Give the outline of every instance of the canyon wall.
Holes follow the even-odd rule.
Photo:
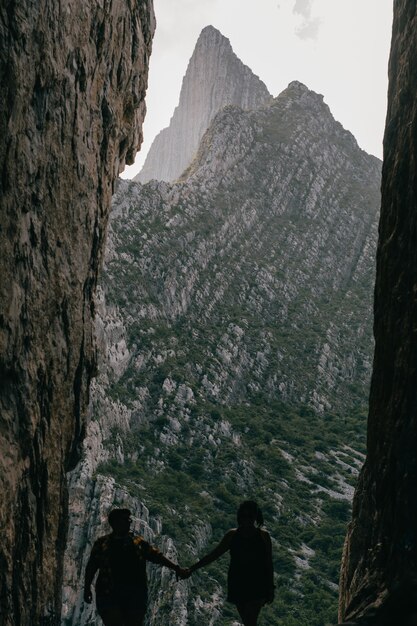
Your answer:
[[[66,472],[77,463],[79,444],[84,434],[89,382],[95,371],[96,356],[93,335],[94,293],[105,237],[106,225],[115,178],[126,162],[131,163],[142,139],[141,127],[145,112],[144,100],[154,24],[152,0],[104,0],[100,2],[81,0],[3,2],[0,8],[0,172],[1,215],[0,230],[0,481],[0,624],[5,625],[42,625],[59,623],[63,552],[66,534],[67,503]]]
[[[382,207],[377,258],[374,330],[376,345],[370,399],[368,435],[368,457],[361,475],[354,502],[353,517],[346,544],[342,575],[340,618],[355,619],[368,614],[388,596],[393,597],[417,575],[417,503],[415,495],[417,479],[417,295],[417,77],[415,61],[417,53],[417,8],[415,0],[395,0],[394,5],[393,39],[389,68],[390,83],[387,122],[384,143],[384,158],[382,188]],[[399,615],[397,606],[396,623],[407,623]]]

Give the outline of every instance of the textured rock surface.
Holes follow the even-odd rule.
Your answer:
[[[217,112],[226,105],[236,105],[246,109],[256,108],[270,101],[271,97],[264,83],[246,66],[235,55],[228,39],[212,26],[208,26],[202,32],[198,40],[183,81],[179,104],[175,110],[169,126],[158,134],[151,147],[143,167],[135,181],[146,182],[152,179],[172,181],[178,178],[193,159],[201,139]]]
[[[1,217],[0,236],[0,535],[0,618],[1,624],[30,626],[57,623],[60,610],[60,588],[66,528],[67,497],[65,473],[77,460],[79,443],[84,431],[89,382],[95,370],[95,349],[92,334],[93,296],[100,262],[114,180],[126,161],[131,163],[140,144],[149,56],[154,25],[152,2],[127,0],[98,2],[45,0],[41,2],[3,2],[0,11],[0,170]]]
[[[417,336],[416,332],[417,306],[416,294],[417,276],[416,252],[417,248],[417,78],[415,70],[415,60],[417,53],[417,4],[410,0],[395,0],[393,38],[389,69],[390,80],[387,122],[384,144],[382,203],[375,297],[375,356],[370,398],[368,437],[368,455],[355,497],[352,523],[349,531],[342,574],[341,617],[357,618],[382,602],[391,591],[417,576],[417,501],[415,495],[417,479]]]
[[[380,162],[359,149],[353,136],[336,123],[322,98],[299,83],[293,83],[267,108],[250,113],[231,106],[218,115],[203,139],[196,160],[187,172],[183,184],[172,185],[152,183],[140,189],[132,185],[119,195],[112,237],[124,251],[106,265],[108,274],[118,271],[117,281],[112,282],[112,301],[123,306],[132,272],[137,271],[132,318],[163,319],[173,323],[182,318],[203,326],[195,330],[197,344],[207,341],[207,320],[221,319],[222,305],[235,302],[244,318],[233,320],[240,326],[248,326],[251,331],[228,329],[207,368],[207,393],[218,400],[245,398],[248,384],[253,390],[264,385],[284,398],[309,402],[318,410],[339,407],[352,397],[351,382],[362,382],[362,391],[367,387],[370,371],[369,317],[375,240],[378,217]],[[286,335],[275,351],[268,343],[268,332]],[[258,333],[251,349],[246,343],[254,332]],[[232,342],[237,353],[228,355],[228,341]],[[141,231],[136,219],[140,212],[144,225]],[[140,256],[128,257],[133,248]],[[363,348],[357,338],[364,337]]]
[[[144,503],[161,524],[154,541],[174,541],[182,560],[194,560],[233,523],[236,501],[251,494],[265,504],[268,523],[273,536],[280,593],[275,606],[264,612],[265,623],[328,623],[336,620],[339,558],[356,477],[363,460],[360,447],[365,422],[360,410],[367,400],[372,354],[371,303],[379,205],[380,162],[359,149],[354,138],[336,122],[321,97],[296,81],[267,107],[250,112],[231,106],[219,112],[203,139],[196,159],[181,183],[120,183],[114,199],[102,286],[98,325],[103,348],[107,345],[92,401],[92,414],[82,463],[74,473],[72,506],[78,534],[72,531],[67,556],[66,606],[79,606],[82,545],[101,530],[98,516],[82,530],[78,510],[97,510],[103,476],[115,478],[125,496]],[[217,624],[232,625],[237,617],[224,602],[226,562],[179,587],[163,584],[160,597],[154,588],[147,624],[154,626]],[[90,613],[67,613],[67,625],[89,624]]]

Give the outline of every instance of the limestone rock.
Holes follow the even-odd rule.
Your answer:
[[[217,112],[226,105],[236,105],[246,109],[258,108],[270,101],[271,97],[264,83],[246,66],[235,55],[228,39],[212,26],[208,26],[201,32],[183,80],[179,103],[173,114],[169,127],[162,130],[154,140],[142,169],[134,180],[141,182],[147,182],[152,179],[172,181],[179,177],[192,160],[197,150],[200,140]]]
[[[252,113],[230,105],[220,112],[203,138],[196,157],[179,184],[152,183],[142,187],[127,182],[120,185],[116,198],[110,238],[113,253],[106,265],[104,281],[111,300],[117,302],[127,328],[137,320],[154,321],[155,328],[168,324],[175,326],[181,319],[191,327],[195,337],[192,349],[200,351],[205,370],[191,374],[200,380],[206,394],[223,403],[246,398],[248,385],[266,387],[288,400],[306,400],[320,412],[342,406],[352,397],[366,397],[370,371],[371,338],[370,323],[373,265],[379,210],[380,161],[360,150],[353,136],[336,123],[322,97],[296,81],[268,106]],[[242,318],[229,324],[217,317],[225,308],[238,307]],[[256,319],[262,319],[262,326],[255,332]],[[206,353],[209,344],[217,347]],[[161,363],[168,358],[161,352]]]
[[[1,221],[0,234],[0,516],[0,610],[2,624],[26,626],[56,624],[59,620],[63,554],[67,523],[67,494],[65,472],[76,464],[84,431],[89,383],[97,367],[93,336],[94,292],[103,249],[109,206],[115,179],[126,162],[131,163],[142,139],[141,127],[145,111],[144,100],[154,24],[152,0],[93,2],[84,0],[31,2],[23,0],[3,3],[0,9],[0,168]]]

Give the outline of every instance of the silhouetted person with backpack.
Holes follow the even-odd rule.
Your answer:
[[[260,529],[264,522],[262,513],[255,501],[245,501],[240,506],[237,512],[238,527],[227,532],[216,548],[197,563],[179,575],[186,578],[199,568],[203,567],[216,560],[226,552],[230,551],[230,562],[228,576],[228,589],[227,600],[236,605],[244,626],[256,626],[258,617],[263,605],[273,601],[274,595],[272,548],[270,536],[267,531]]]
[[[146,565],[147,561],[170,568],[175,571],[177,575],[184,577],[184,570],[165,557],[160,551],[153,547],[140,536],[130,532],[131,514],[128,509],[113,509],[108,516],[109,523],[112,528],[112,533],[99,538],[94,543],[86,569],[85,577],[84,600],[88,603],[92,602],[91,584],[98,569],[99,572],[95,586],[97,611],[106,626],[141,626],[145,615],[147,602],[147,588]]]

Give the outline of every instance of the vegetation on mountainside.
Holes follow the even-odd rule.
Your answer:
[[[99,472],[112,476],[148,507],[152,516],[160,517],[163,522],[163,532],[174,539],[182,563],[189,564],[203,555],[196,550],[195,529],[210,523],[212,540],[205,550],[220,540],[226,530],[235,525],[235,512],[242,498],[256,498],[262,507],[268,529],[273,538],[277,593],[275,602],[263,612],[263,623],[286,626],[323,625],[337,622],[337,586],[342,546],[350,513],[349,487],[353,487],[362,458],[364,414],[360,410],[343,418],[330,414],[319,416],[306,406],[291,407],[280,402],[267,401],[259,395],[246,404],[229,407],[200,402],[177,433],[175,445],[163,445],[164,435],[171,435],[170,420],[165,416],[130,433],[113,432],[114,444],[122,442],[125,452],[131,458],[124,463],[113,461],[101,467]],[[226,588],[227,556],[191,578],[192,594],[207,600],[218,590]],[[223,606],[223,620],[236,619],[233,607]]]

